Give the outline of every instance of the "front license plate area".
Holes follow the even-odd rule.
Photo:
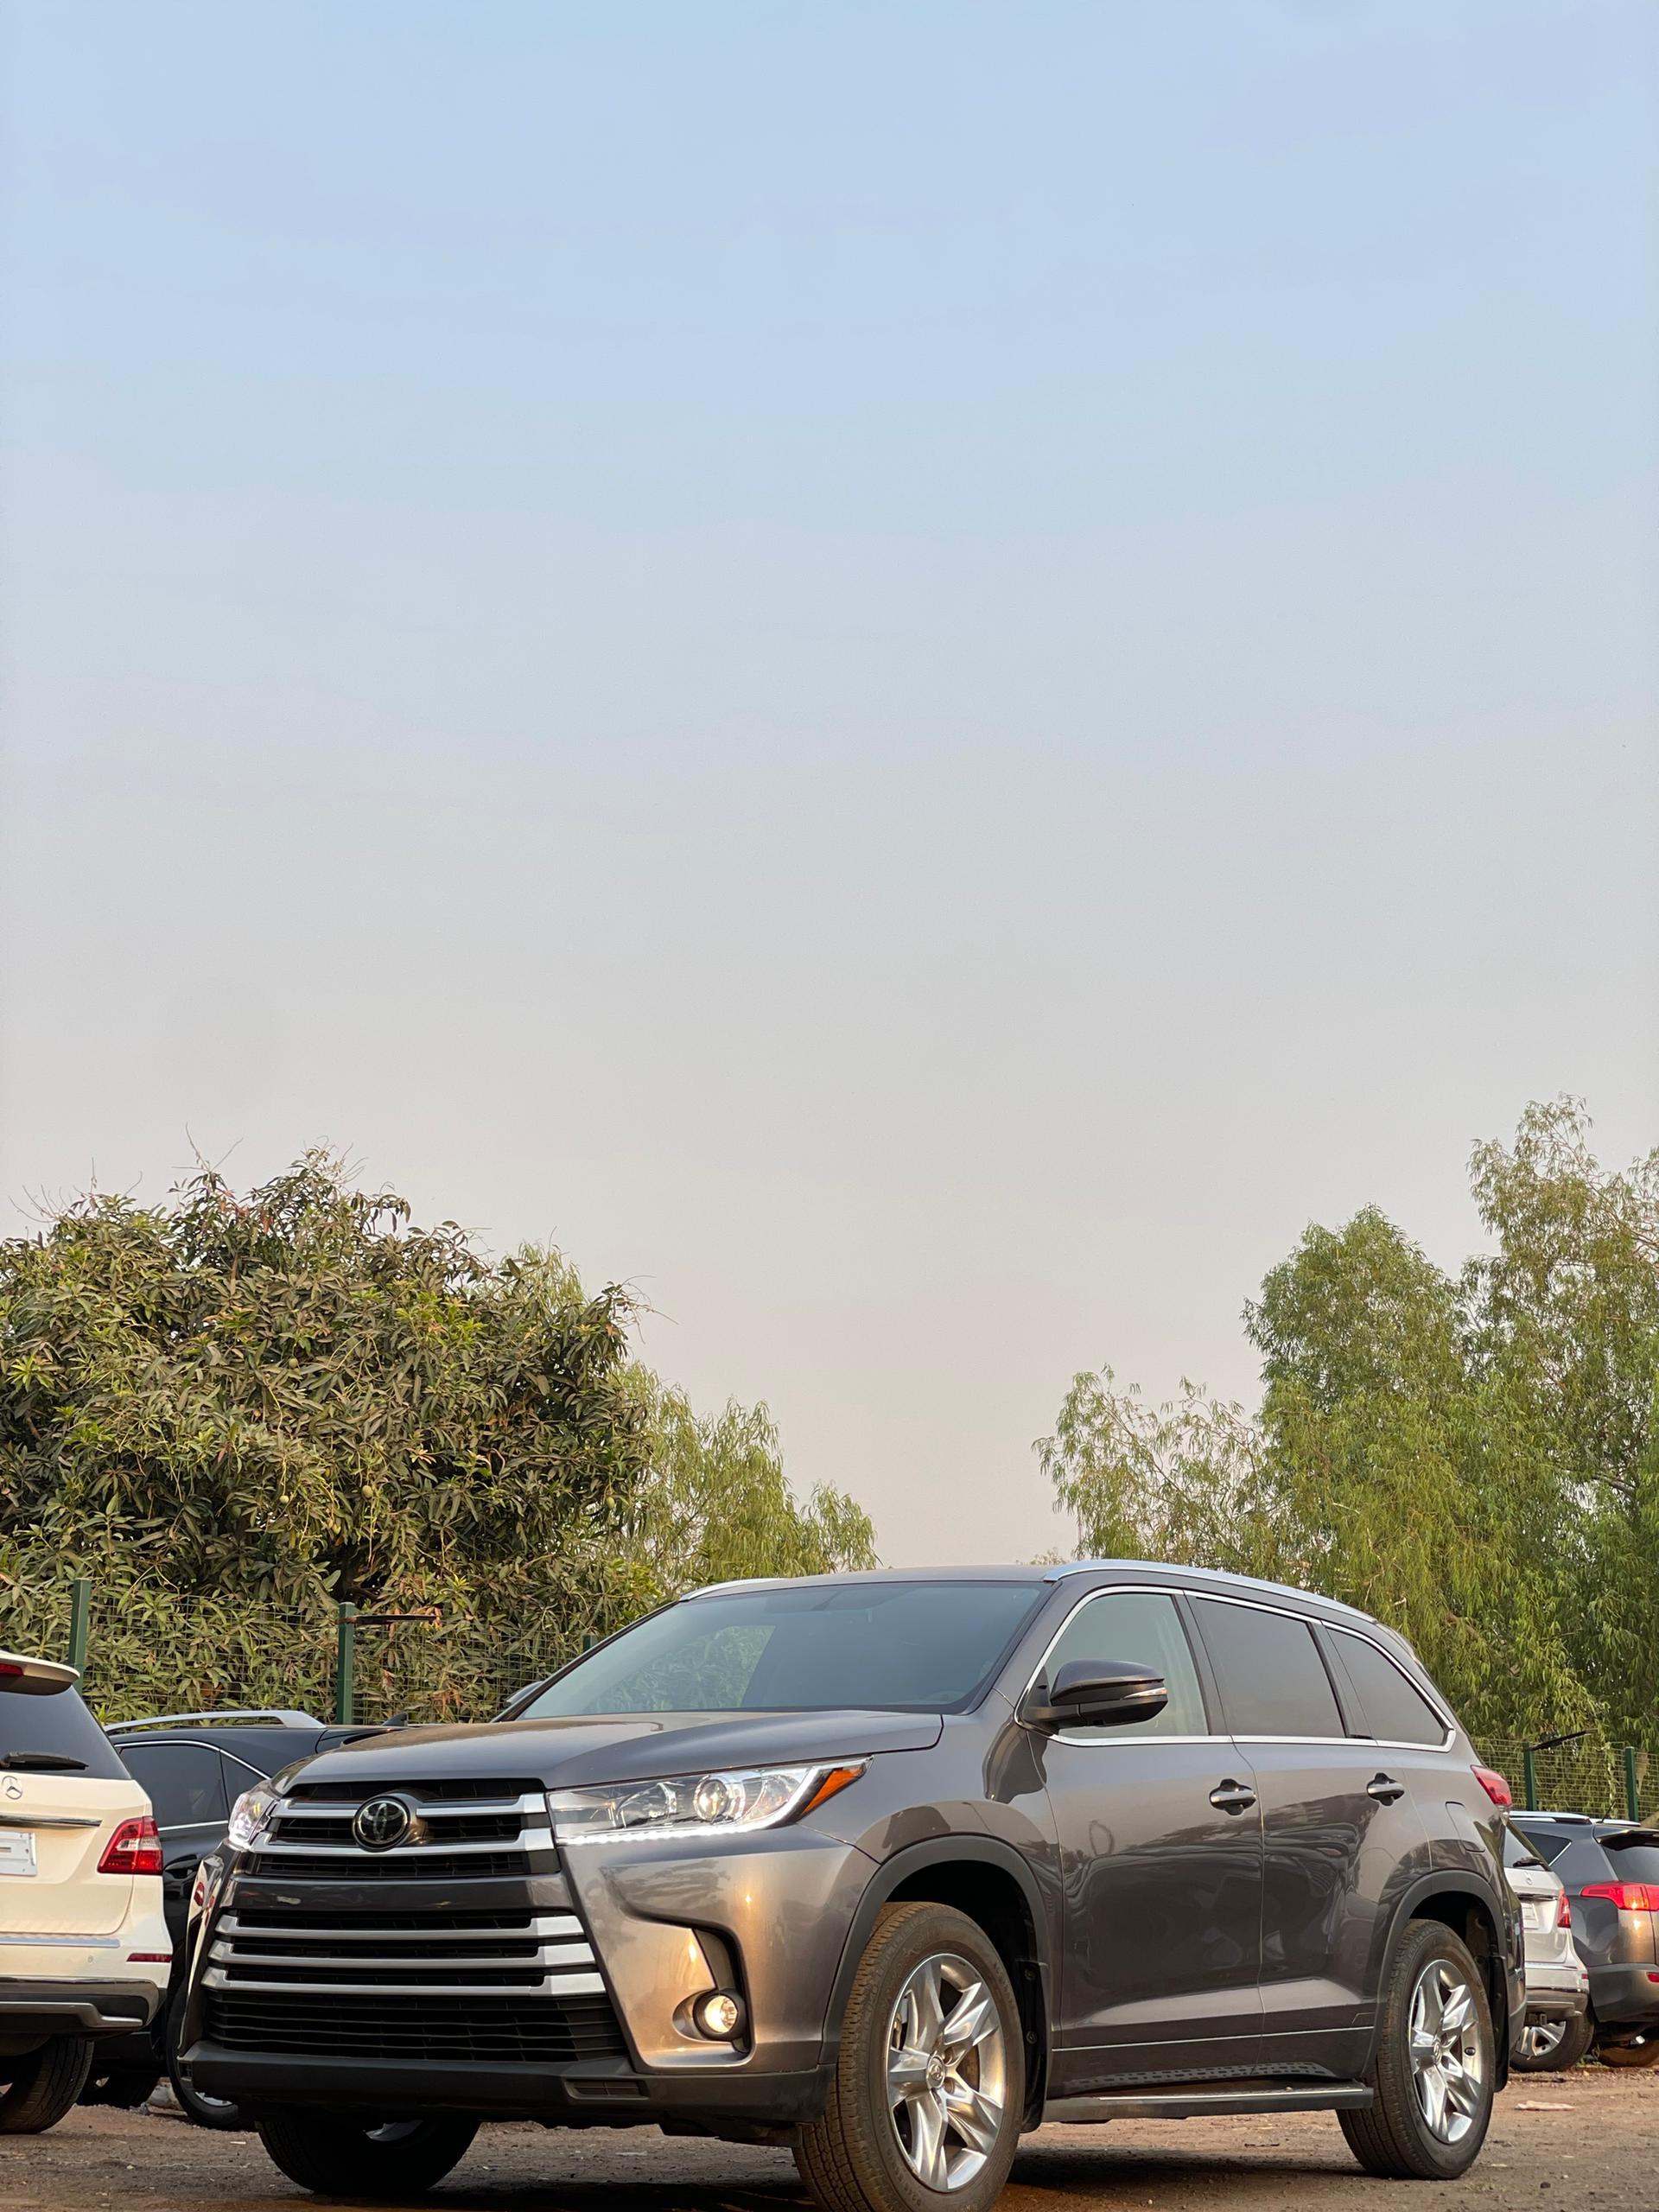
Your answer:
[[[28,1877],[35,1875],[37,1870],[35,1834],[32,1830],[0,1830],[0,1877]]]

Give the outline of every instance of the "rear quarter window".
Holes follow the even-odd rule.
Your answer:
[[[1333,1644],[1357,1697],[1371,1736],[1381,1741],[1439,1748],[1447,1733],[1443,1719],[1399,1667],[1372,1643],[1348,1630],[1332,1630]]]
[[[69,1760],[76,1764],[55,1770],[70,1777],[78,1771],[99,1779],[125,1779],[126,1769],[76,1690],[69,1686],[45,1694],[6,1688],[0,1680],[0,1769],[26,1771],[34,1755],[42,1758],[41,1771],[48,1770],[45,1761]]]

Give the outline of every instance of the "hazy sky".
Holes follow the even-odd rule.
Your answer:
[[[1075,1369],[1107,1361],[1161,1395],[1185,1373],[1253,1395],[1240,1302],[1305,1226],[1377,1199],[1446,1262],[1473,1243],[1465,1154],[1536,1096],[1586,1094],[1612,1158],[1659,1142],[1658,14],[1650,3],[801,4],[40,0],[3,8],[3,1154],[5,1218],[89,1179],[158,1197],[199,1147],[249,1180],[321,1139],[499,1248],[550,1236],[595,1280],[631,1279],[657,1310],[644,1350],[702,1401],[766,1398],[796,1479],[842,1482],[872,1509],[890,1561],[1029,1556],[1064,1541],[1030,1456]]]

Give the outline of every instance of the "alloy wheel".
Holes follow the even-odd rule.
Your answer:
[[[1414,2085],[1422,2117],[1431,2134],[1443,2144],[1454,2145],[1471,2131],[1483,2110],[1485,2089],[1485,2065],[1474,1990],[1451,1962],[1435,1958],[1426,1966],[1414,1989],[1409,2012],[1409,2045]]]
[[[971,1964],[958,1955],[942,1953],[925,1959],[908,1975],[892,2011],[887,2040],[886,2081],[891,2124],[907,2165],[925,2187],[944,2194],[964,2189],[983,2168],[1002,2131],[1007,2102],[1007,2061],[1002,2025],[995,1996]]]
[[[1554,2056],[1565,2040],[1567,2026],[1566,2019],[1548,2019],[1529,2023],[1523,2031],[1521,2047],[1522,2055],[1530,2060],[1541,2062]]]

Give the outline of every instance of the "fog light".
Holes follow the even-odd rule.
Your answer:
[[[729,2041],[740,2032],[744,2022],[744,2007],[741,1999],[729,1992],[715,1991],[696,1999],[691,2007],[692,2018],[699,2032],[710,2040]]]

